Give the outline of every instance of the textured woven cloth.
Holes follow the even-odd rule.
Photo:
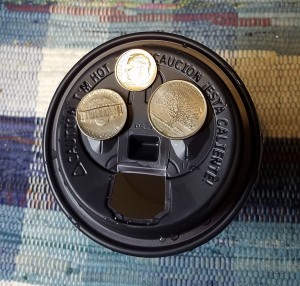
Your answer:
[[[246,0],[228,1],[147,1],[99,1],[87,0],[78,2],[65,0],[47,1],[0,1],[0,285],[152,285],[210,285],[300,285],[300,86],[300,1],[250,1]],[[263,157],[260,178],[248,201],[235,220],[219,235],[204,245],[184,254],[163,258],[148,259],[131,257],[113,252],[93,242],[74,227],[60,210],[51,192],[46,179],[42,159],[42,132],[46,111],[56,88],[66,73],[85,53],[109,39],[124,34],[139,31],[165,31],[187,36],[208,46],[228,61],[244,81],[257,107],[265,137]]]

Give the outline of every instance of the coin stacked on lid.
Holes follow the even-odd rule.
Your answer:
[[[167,138],[174,140],[180,140],[188,138],[192,136],[200,130],[204,123],[207,115],[207,107],[205,99],[199,88],[191,82],[183,80],[172,80],[162,83],[151,95],[147,108],[149,122],[158,133]],[[77,123],[81,131],[88,137],[98,140],[104,140],[109,139],[117,135],[125,125],[127,117],[127,108],[122,96],[114,90],[108,89],[95,89],[84,96],[77,107],[76,116]],[[155,80],[158,72],[156,63],[152,55],[148,52],[142,49],[132,49],[123,53],[117,60],[115,67],[115,76],[118,83],[126,90],[136,92],[145,90],[151,86]]]

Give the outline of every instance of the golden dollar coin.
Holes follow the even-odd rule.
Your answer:
[[[112,90],[108,89],[97,89],[86,94],[80,101],[76,111],[76,118],[77,124],[80,130],[87,136],[91,138],[99,140],[103,140],[111,138],[116,135],[121,131],[125,124],[127,117],[127,110],[126,105],[122,97],[116,92]]]
[[[123,53],[117,60],[115,68],[115,72],[116,78],[120,85],[126,89],[132,91],[139,91],[144,90],[150,86],[154,81],[156,77],[157,73],[157,66],[155,61],[151,54],[144,50],[140,49],[132,49]]]
[[[205,121],[207,114],[207,106],[206,101],[201,91],[193,84],[189,82],[181,80],[173,80],[164,83],[157,88],[151,96],[148,105],[148,117],[153,127],[157,132],[166,137],[172,139],[185,139],[193,135],[201,128]]]

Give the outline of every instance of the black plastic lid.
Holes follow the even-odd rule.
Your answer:
[[[257,179],[262,149],[262,139],[257,115],[251,99],[243,83],[230,66],[214,52],[199,43],[181,36],[164,33],[155,32],[130,34],[106,42],[89,53],[78,62],[66,76],[58,88],[50,105],[45,123],[43,149],[46,172],[53,192],[63,210],[76,227],[95,241],[116,251],[137,256],[151,257],[171,255],[192,249],[206,242],[218,234],[232,221],[243,205]],[[206,120],[202,128],[192,137],[182,140],[171,140],[160,135],[152,128],[147,115],[147,104],[152,93],[159,85],[170,80],[183,80],[193,83],[203,92],[207,103],[208,111]],[[80,132],[75,119],[76,108],[81,98],[90,91],[99,88],[108,88],[120,93],[127,105],[128,117],[124,128],[116,137],[103,141],[90,139]],[[117,59],[125,51],[134,48],[143,49],[151,53],[157,62],[158,72],[155,82],[147,89],[139,92],[131,92],[124,89],[115,78],[114,70]]]

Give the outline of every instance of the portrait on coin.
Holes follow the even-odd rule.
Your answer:
[[[150,61],[145,55],[141,54],[132,54],[128,59],[127,64],[125,68],[125,72],[129,81],[134,81],[138,80],[141,81],[145,80],[150,77],[150,68],[151,64]]]

